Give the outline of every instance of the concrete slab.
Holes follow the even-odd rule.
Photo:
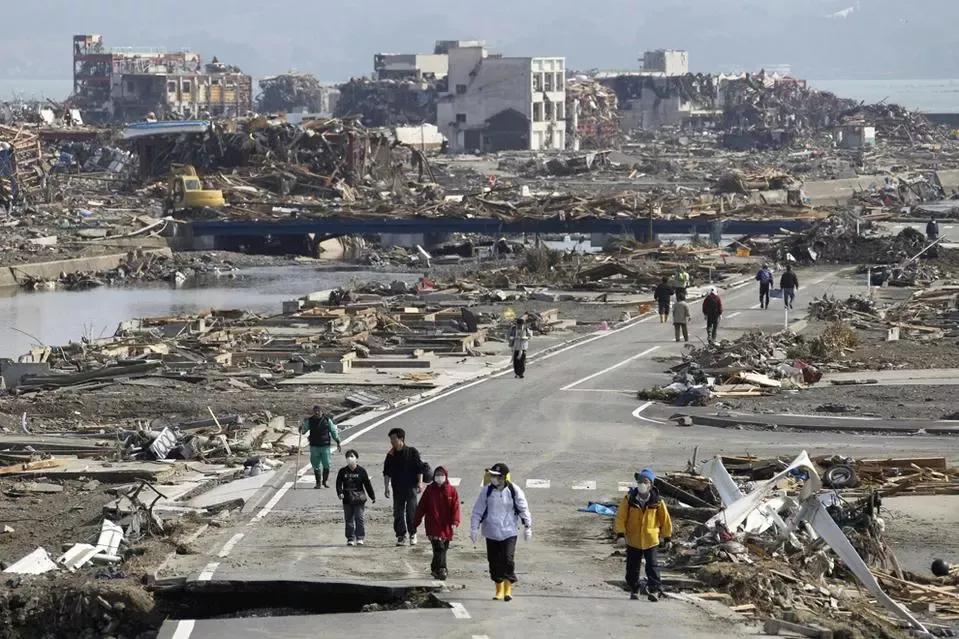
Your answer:
[[[277,471],[269,470],[255,476],[234,480],[216,487],[187,501],[185,505],[196,508],[204,508],[214,510],[232,505],[242,506],[273,479]]]
[[[933,369],[903,369],[876,371],[858,371],[852,372],[830,373],[823,375],[822,383],[860,381],[869,381],[881,385],[959,385],[959,369],[931,368]]]

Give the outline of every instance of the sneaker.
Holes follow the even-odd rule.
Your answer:
[[[654,592],[649,592],[648,596],[647,594],[647,599],[651,602],[657,602],[659,598],[657,594]]]
[[[355,545],[355,541],[353,539],[349,539],[347,542],[348,547],[349,546],[353,546]]]
[[[411,536],[410,534],[409,542],[410,546],[416,546],[418,542],[416,534],[412,534]]]
[[[357,545],[361,546],[365,545],[365,541],[366,540],[360,539],[356,541]]]
[[[631,592],[630,595],[630,599],[633,600],[638,600],[639,598],[638,593],[634,592]]]
[[[448,571],[445,569],[441,569],[438,574],[438,579],[442,581],[446,580],[448,576]]]
[[[405,544],[405,536],[398,536],[396,542],[396,546],[404,546]]]

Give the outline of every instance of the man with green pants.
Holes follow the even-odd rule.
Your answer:
[[[332,442],[336,441],[338,453],[341,449],[339,436],[337,427],[330,415],[322,412],[321,406],[313,406],[313,414],[305,419],[301,427],[301,433],[307,433],[310,446],[310,459],[316,483],[314,488],[328,487],[328,480],[331,466]]]

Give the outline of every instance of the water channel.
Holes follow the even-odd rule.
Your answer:
[[[280,314],[282,302],[314,291],[348,285],[353,281],[390,282],[396,280],[415,282],[419,274],[317,267],[312,265],[253,267],[240,270],[235,278],[207,278],[175,288],[166,283],[154,283],[135,286],[105,287],[84,291],[45,291],[31,292],[13,288],[0,290],[0,357],[16,358],[41,342],[47,345],[62,345],[85,336],[94,338],[113,335],[120,321],[133,318],[191,313],[208,309],[242,309],[264,314]]]

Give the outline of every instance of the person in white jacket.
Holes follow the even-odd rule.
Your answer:
[[[490,484],[482,488],[472,509],[470,538],[475,545],[480,533],[486,540],[487,554],[491,578],[496,586],[495,600],[512,601],[512,585],[516,582],[514,557],[520,522],[524,527],[524,537],[528,542],[532,537],[532,520],[527,500],[523,491],[508,480],[509,468],[503,463],[497,463],[486,470],[490,477]]]

